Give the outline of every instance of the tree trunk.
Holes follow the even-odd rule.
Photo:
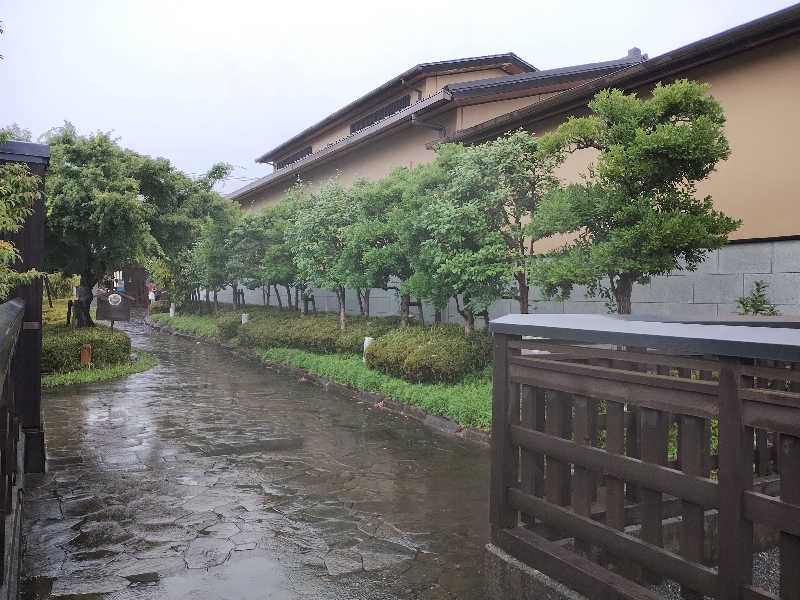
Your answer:
[[[304,288],[300,298],[302,298],[301,313],[303,315],[308,315],[309,296],[306,292]]]
[[[208,289],[206,287],[205,292],[205,301],[207,306],[207,308],[210,303],[210,293]]]
[[[233,283],[232,286],[232,291],[233,303],[234,307],[238,307],[239,305],[239,292],[237,283]]]
[[[419,311],[419,315],[420,323],[423,327],[425,325],[424,316],[423,302],[422,299],[418,297],[417,300],[417,304]]]
[[[266,290],[266,286],[262,285],[261,287],[262,291],[262,301],[264,306],[267,306],[268,303],[267,298]]]
[[[218,309],[218,290],[214,289],[213,294],[214,312],[216,313]]]
[[[93,298],[92,289],[96,282],[96,278],[88,271],[81,274],[79,286],[77,288],[77,300],[75,304],[75,325],[78,327],[92,327],[95,325],[90,316],[90,306]]]
[[[464,319],[464,327],[465,337],[469,337],[473,334],[475,326],[475,317],[473,312],[469,309],[465,308],[462,312],[462,315]]]
[[[285,287],[287,295],[287,306],[289,310],[293,310],[292,300],[291,287],[292,286],[288,285],[283,286]]]
[[[294,301],[295,307],[294,305],[295,310],[301,310],[300,307],[300,291],[299,286],[295,286],[294,291]]]
[[[362,315],[368,318],[370,317],[370,302],[371,288],[364,288],[363,295],[363,300]]]
[[[409,321],[409,311],[410,297],[407,293],[401,296],[400,309],[401,327],[408,327]]]
[[[362,292],[361,288],[356,288],[357,296],[359,307],[359,312],[360,316],[364,317],[364,307],[362,299]]]
[[[340,330],[346,330],[346,319],[345,302],[346,298],[345,293],[345,288],[341,287],[337,289],[336,293],[339,306],[339,320]]]
[[[614,296],[617,306],[617,314],[631,314],[631,297],[633,280],[626,277],[619,277],[613,289]]]
[[[521,273],[516,276],[519,289],[519,310],[520,314],[528,314],[529,310],[529,287],[525,273]]]
[[[273,284],[274,289],[279,310],[282,310],[283,308],[282,302],[279,290],[277,284]]]
[[[441,309],[437,308],[436,307],[434,314],[434,322],[437,323],[441,323],[442,321],[442,313]]]

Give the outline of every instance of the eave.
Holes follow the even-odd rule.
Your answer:
[[[332,159],[340,156],[379,136],[385,135],[391,130],[403,125],[410,125],[413,115],[445,105],[453,99],[451,95],[446,89],[441,91],[418,102],[370,126],[331,144],[320,150],[309,155],[286,167],[257,180],[231,193],[227,197],[241,202],[246,197],[275,184],[291,179],[296,179],[301,171],[312,166],[316,167]]]

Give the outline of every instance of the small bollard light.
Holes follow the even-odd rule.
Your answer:
[[[80,355],[80,366],[87,366],[91,363],[92,357],[92,346],[89,344],[85,344],[81,346]]]
[[[367,336],[364,338],[363,351],[363,360],[365,364],[366,362],[366,351],[369,345],[375,341],[375,338]]]
[[[170,308],[169,312],[170,318],[174,318],[175,314],[175,305],[174,303],[170,303]]]
[[[249,322],[249,314],[247,313],[242,313],[241,316],[241,324],[243,325]]]

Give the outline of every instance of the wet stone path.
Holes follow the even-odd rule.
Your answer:
[[[483,598],[482,555],[487,533],[488,454],[485,450],[435,434],[413,422],[279,375],[217,349],[130,324],[134,345],[156,352],[162,364],[150,371],[118,380],[48,392],[43,403],[49,460],[47,474],[28,478],[25,507],[23,578],[23,598],[144,599],[465,599]]]

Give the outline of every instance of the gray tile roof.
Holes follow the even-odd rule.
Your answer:
[[[647,60],[647,55],[642,55],[639,48],[632,48],[625,57],[614,60],[585,64],[518,74],[451,84],[445,87],[457,98],[467,97],[491,93],[499,93],[530,88],[558,82],[597,76],[622,69]]]

